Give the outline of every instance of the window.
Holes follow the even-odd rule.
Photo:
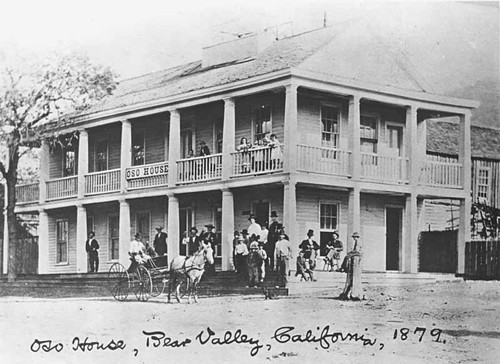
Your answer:
[[[378,136],[377,135],[377,118],[372,116],[361,116],[360,121],[360,134],[361,152],[368,153],[376,153],[377,151]]]
[[[143,236],[143,243],[149,242],[150,232],[150,216],[149,212],[142,212],[136,214],[136,233],[141,233]]]
[[[489,168],[479,167],[477,175],[477,200],[480,202],[485,200],[487,201],[489,200],[490,192],[490,170]]]
[[[215,136],[214,140],[215,142],[214,149],[215,153],[222,153],[223,143],[223,133],[221,128],[220,127],[216,127],[215,130]]]
[[[108,221],[109,244],[108,249],[108,260],[119,260],[119,216],[109,216]]]
[[[253,110],[254,137],[255,140],[263,139],[270,136],[272,128],[272,118],[271,107],[268,105],[262,105]]]
[[[68,220],[57,220],[56,223],[56,263],[60,264],[61,263],[68,263],[68,243],[69,225]]]
[[[339,112],[338,108],[330,106],[321,106],[320,112],[321,128],[321,145],[324,147],[337,148],[339,139]]]
[[[387,144],[389,149],[394,150],[396,151],[397,155],[398,156],[402,156],[403,136],[403,128],[402,126],[392,125],[387,125]]]
[[[132,138],[132,165],[136,166],[139,165],[144,165],[145,163],[145,135],[143,131],[139,132],[133,133]]]
[[[108,169],[108,146],[107,141],[99,141],[101,142],[96,142],[95,147],[95,166],[94,171],[98,172],[99,171],[104,171]]]
[[[76,154],[75,150],[69,149],[63,149],[63,177],[72,176],[76,175]]]
[[[338,204],[326,204],[320,203],[320,246],[322,255],[326,255],[326,243],[330,240],[332,236],[332,232],[338,228]]]

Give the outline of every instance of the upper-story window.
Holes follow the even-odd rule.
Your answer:
[[[73,149],[63,149],[63,177],[73,176],[76,175],[76,151]]]
[[[108,145],[107,141],[100,141],[95,143],[95,166],[94,171],[98,172],[99,171],[104,171],[108,169]]]
[[[478,201],[484,200],[488,201],[490,196],[490,168],[480,167],[478,168],[477,177],[477,193],[476,191]]]
[[[321,143],[323,147],[337,148],[339,144],[339,110],[337,107],[329,106],[321,106],[320,112],[321,128]]]
[[[139,131],[141,132],[134,132],[132,136],[132,165],[136,166],[139,165],[144,165],[145,163],[145,136],[144,131]]]
[[[270,105],[262,105],[253,109],[253,114],[254,136],[254,140],[259,140],[263,139],[267,137],[269,139],[270,135],[272,132],[272,114]]]
[[[398,157],[403,155],[403,126],[399,125],[391,124],[387,124],[387,147],[391,150],[395,151]]]
[[[377,151],[378,138],[377,127],[377,118],[373,116],[368,116],[362,115],[360,119],[360,138],[361,152],[368,153],[376,153]]]

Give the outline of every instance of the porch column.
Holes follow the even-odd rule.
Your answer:
[[[181,139],[180,114],[177,109],[171,109],[170,112],[169,144],[169,162],[168,185],[170,187],[174,187],[177,182],[177,162],[180,158]]]
[[[285,85],[286,89],[284,117],[284,173],[295,173],[297,168],[297,143],[298,139],[297,114],[297,91],[298,85],[294,84]]]
[[[346,252],[351,251],[354,247],[353,242],[351,237],[354,232],[358,232],[361,236],[360,241],[357,243],[360,244],[366,238],[361,230],[360,217],[360,186],[355,186],[351,190],[350,188],[348,198],[348,216],[346,248]]]
[[[85,244],[87,237],[87,212],[85,207],[81,204],[77,206],[77,231],[76,242],[77,242],[76,249],[76,255],[77,273],[87,273],[88,271],[87,252],[86,254]]]
[[[47,189],[46,185],[49,178],[49,157],[50,153],[49,146],[47,139],[43,138],[42,141],[40,153],[40,159],[39,178],[40,176],[39,185],[39,203],[44,204],[46,200],[47,194]]]
[[[89,145],[88,140],[88,132],[85,128],[79,131],[78,163],[78,198],[81,199],[84,197],[86,188],[85,183],[85,176],[88,172]]]
[[[4,221],[3,245],[3,254],[2,259],[3,257],[2,264],[3,262],[2,268],[3,274],[7,274],[8,273],[9,241],[8,223],[7,212],[7,208],[5,207],[3,211]],[[4,195],[5,193],[5,206],[7,206],[7,189],[5,184]]]
[[[403,260],[402,261],[402,271],[408,273],[417,273],[418,269],[418,237],[419,233],[418,226],[418,206],[417,195],[414,193],[406,194],[404,227],[405,235],[403,241],[402,248],[403,252],[402,253]]]
[[[126,169],[132,165],[132,128],[130,120],[122,120],[121,139],[121,192],[123,193],[127,191]]]
[[[231,265],[233,249],[232,243],[234,230],[234,205],[233,194],[231,190],[225,187],[222,191],[222,228],[221,236],[222,262],[221,267],[223,271],[231,270]]]
[[[419,165],[419,160],[422,156],[419,155],[418,146],[417,123],[417,109],[415,105],[409,105],[406,109],[406,123],[405,127],[406,131],[406,156],[409,160],[409,168],[406,175],[410,184],[415,186],[418,182],[420,166]]]
[[[348,117],[349,121],[349,139],[348,143],[351,154],[351,164],[350,168],[351,176],[353,180],[359,180],[361,175],[361,164],[360,141],[360,95],[354,95],[350,98],[349,103]],[[352,230],[349,234],[352,234]]]
[[[222,168],[222,180],[228,180],[233,172],[233,159],[231,153],[235,152],[235,103],[234,99],[230,98],[226,98],[224,101],[224,110],[223,133],[223,145]]]
[[[283,181],[284,186],[283,205],[283,224],[285,227],[285,231],[289,237],[292,248],[293,253],[295,257],[299,242],[300,237],[298,235],[297,226],[296,211],[297,207],[296,200],[296,181]]]
[[[457,265],[457,274],[465,274],[465,248],[466,242],[471,240],[471,231],[470,222],[471,206],[472,202],[471,197],[471,182],[472,178],[471,171],[472,166],[471,155],[471,113],[468,109],[464,114],[460,116],[459,156],[459,161],[462,165],[462,180],[463,190],[465,198],[460,201],[460,216],[457,243],[458,258]]]
[[[179,231],[179,202],[177,196],[172,193],[167,193],[168,199],[168,225],[167,229],[168,235],[168,254],[170,260],[179,255],[179,240],[180,236]]]
[[[39,215],[38,238],[38,274],[45,274],[49,273],[49,221],[47,211],[43,210],[39,210]]]
[[[124,200],[120,200],[119,203],[120,204],[119,211],[119,262],[127,268],[129,265],[129,259],[128,252],[130,244],[131,238],[131,230],[130,207],[128,201]]]

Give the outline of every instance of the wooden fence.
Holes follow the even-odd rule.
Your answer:
[[[500,280],[500,240],[490,240],[488,241],[472,241],[466,243],[465,260],[465,272],[464,279]]]

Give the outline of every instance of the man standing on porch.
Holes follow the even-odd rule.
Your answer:
[[[278,216],[276,211],[272,211],[270,216],[272,221],[271,225],[269,227],[267,243],[264,244],[264,248],[268,257],[269,261],[269,270],[272,271],[275,265],[274,259],[274,255],[276,243],[279,239],[279,235],[278,233],[281,225],[278,221]]]
[[[99,245],[97,241],[94,237],[95,237],[95,232],[91,231],[88,236],[88,240],[86,242],[86,252],[88,253],[90,268],[90,273],[98,273],[99,261],[98,253]]]
[[[157,226],[155,229],[157,230],[157,234],[155,235],[154,242],[154,246],[155,252],[159,255],[157,256],[162,256],[167,254],[167,234],[164,232],[162,232],[163,228],[162,226]]]

